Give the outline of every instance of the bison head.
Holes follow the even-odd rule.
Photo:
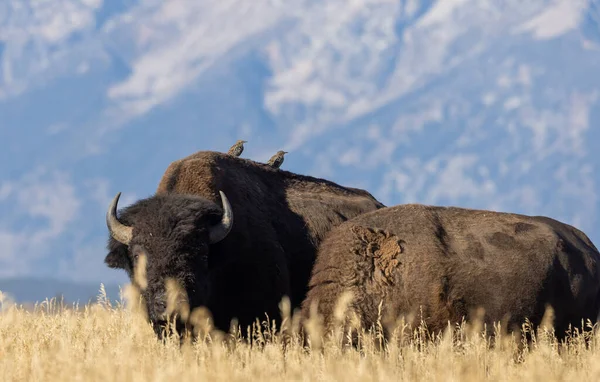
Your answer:
[[[167,301],[167,282],[175,282],[185,294],[185,301],[191,309],[206,304],[210,287],[208,274],[209,266],[209,254],[211,246],[223,240],[231,230],[233,222],[233,214],[229,202],[224,193],[220,192],[222,208],[207,199],[196,196],[175,194],[157,195],[139,201],[123,210],[118,219],[117,208],[120,192],[115,197],[110,204],[106,217],[106,221],[110,236],[108,246],[109,252],[104,261],[110,268],[120,268],[126,270],[133,285],[138,287],[146,303],[148,316],[159,336],[162,332],[162,327],[169,315]],[[135,275],[144,274],[143,283]],[[184,323],[178,320],[177,326],[182,327]]]

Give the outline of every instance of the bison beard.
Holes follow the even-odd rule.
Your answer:
[[[600,254],[588,237],[576,228],[549,218],[476,210],[415,205],[402,205],[369,212],[343,223],[331,231],[320,247],[302,310],[303,319],[310,317],[311,305],[316,304],[318,312],[323,315],[328,330],[333,329],[336,303],[348,291],[353,297],[345,325],[359,324],[368,329],[377,323],[381,303],[383,324],[393,324],[399,316],[422,318],[432,332],[445,330],[449,322],[453,325],[465,318],[471,321],[478,307],[484,308],[484,321],[490,329],[493,322],[501,322],[508,331],[517,330],[527,317],[535,326],[541,323],[547,304],[554,309],[554,327],[558,338],[562,340],[569,325],[581,327],[581,319],[596,322],[600,305]]]
[[[140,258],[144,258],[146,286],[140,288],[147,305],[149,318],[158,328],[165,320],[166,280],[174,280],[185,293],[190,311],[203,305],[209,309],[216,329],[228,330],[231,320],[235,318],[243,330],[257,319],[280,319],[279,304],[284,296],[289,296],[293,308],[299,307],[305,295],[318,244],[330,229],[348,219],[384,206],[364,190],[343,187],[328,181],[274,169],[267,165],[214,152],[199,152],[171,164],[165,173],[154,196],[139,201],[123,210],[117,219],[117,196],[109,208],[107,224],[111,233],[105,262],[109,267],[125,269],[134,285]]]

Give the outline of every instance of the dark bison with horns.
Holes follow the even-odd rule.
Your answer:
[[[105,262],[109,267],[125,269],[135,285],[135,269],[141,254],[146,258],[146,287],[141,289],[147,306],[149,318],[160,336],[165,321],[166,303],[165,281],[170,278],[178,282],[186,293],[190,310],[200,306],[209,308],[216,328],[227,330],[235,317],[243,330],[256,319],[280,319],[279,303],[285,295],[289,297],[293,308],[299,307],[305,295],[318,244],[330,229],[348,219],[384,206],[365,190],[343,187],[332,182],[276,169],[263,164],[214,152],[199,152],[170,164],[165,173],[154,196],[138,201],[117,214],[118,193],[107,211],[107,224],[110,234]]]
[[[401,316],[424,320],[431,332],[442,331],[448,325],[472,319],[478,308],[484,308],[483,322],[487,324],[498,322],[508,331],[514,331],[528,318],[535,327],[540,324],[548,304],[554,309],[554,329],[558,338],[563,338],[569,324],[581,328],[581,319],[596,322],[600,304],[600,254],[588,237],[578,229],[550,218],[468,209],[408,204],[373,211],[354,218],[333,229],[320,245],[306,299],[303,303],[302,317],[309,318],[312,304],[323,317],[330,331],[334,322],[334,309],[343,292],[351,292],[345,326],[359,323],[368,329],[378,321],[378,315],[392,324]],[[381,302],[382,312],[377,311]]]

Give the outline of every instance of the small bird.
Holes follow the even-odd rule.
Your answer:
[[[244,148],[243,144],[248,142],[244,140],[237,140],[235,144],[229,148],[228,154],[235,157],[239,157],[243,151],[245,149]]]
[[[283,162],[284,160],[284,154],[285,154],[289,153],[281,150],[271,157],[267,163],[269,165],[275,168],[279,168]]]

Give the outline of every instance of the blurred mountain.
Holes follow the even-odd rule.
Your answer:
[[[49,278],[34,278],[24,277],[22,278],[8,278],[0,280],[0,291],[14,301],[20,304],[42,302],[46,299],[50,299],[55,298],[57,302],[61,302],[71,305],[77,303],[82,306],[90,302],[97,302],[101,287],[100,283],[78,283],[66,281],[56,280]],[[104,285],[107,298],[112,302],[120,301],[120,289],[118,285]]]
[[[109,269],[103,263],[107,233],[103,218],[110,199],[121,190],[121,207],[153,193],[168,163],[199,150],[225,151],[237,139],[248,139],[243,156],[264,162],[279,149],[289,151],[284,166],[287,170],[327,178],[344,185],[366,188],[387,205],[411,202],[481,208],[549,216],[580,227],[599,245],[600,124],[600,23],[598,0],[438,0],[326,0],[257,0],[250,2],[227,0],[139,0],[65,0],[58,2],[8,0],[0,3],[0,143],[0,277],[52,277],[69,282],[114,283],[125,281],[125,273]],[[37,284],[43,293],[53,293],[58,288]]]

